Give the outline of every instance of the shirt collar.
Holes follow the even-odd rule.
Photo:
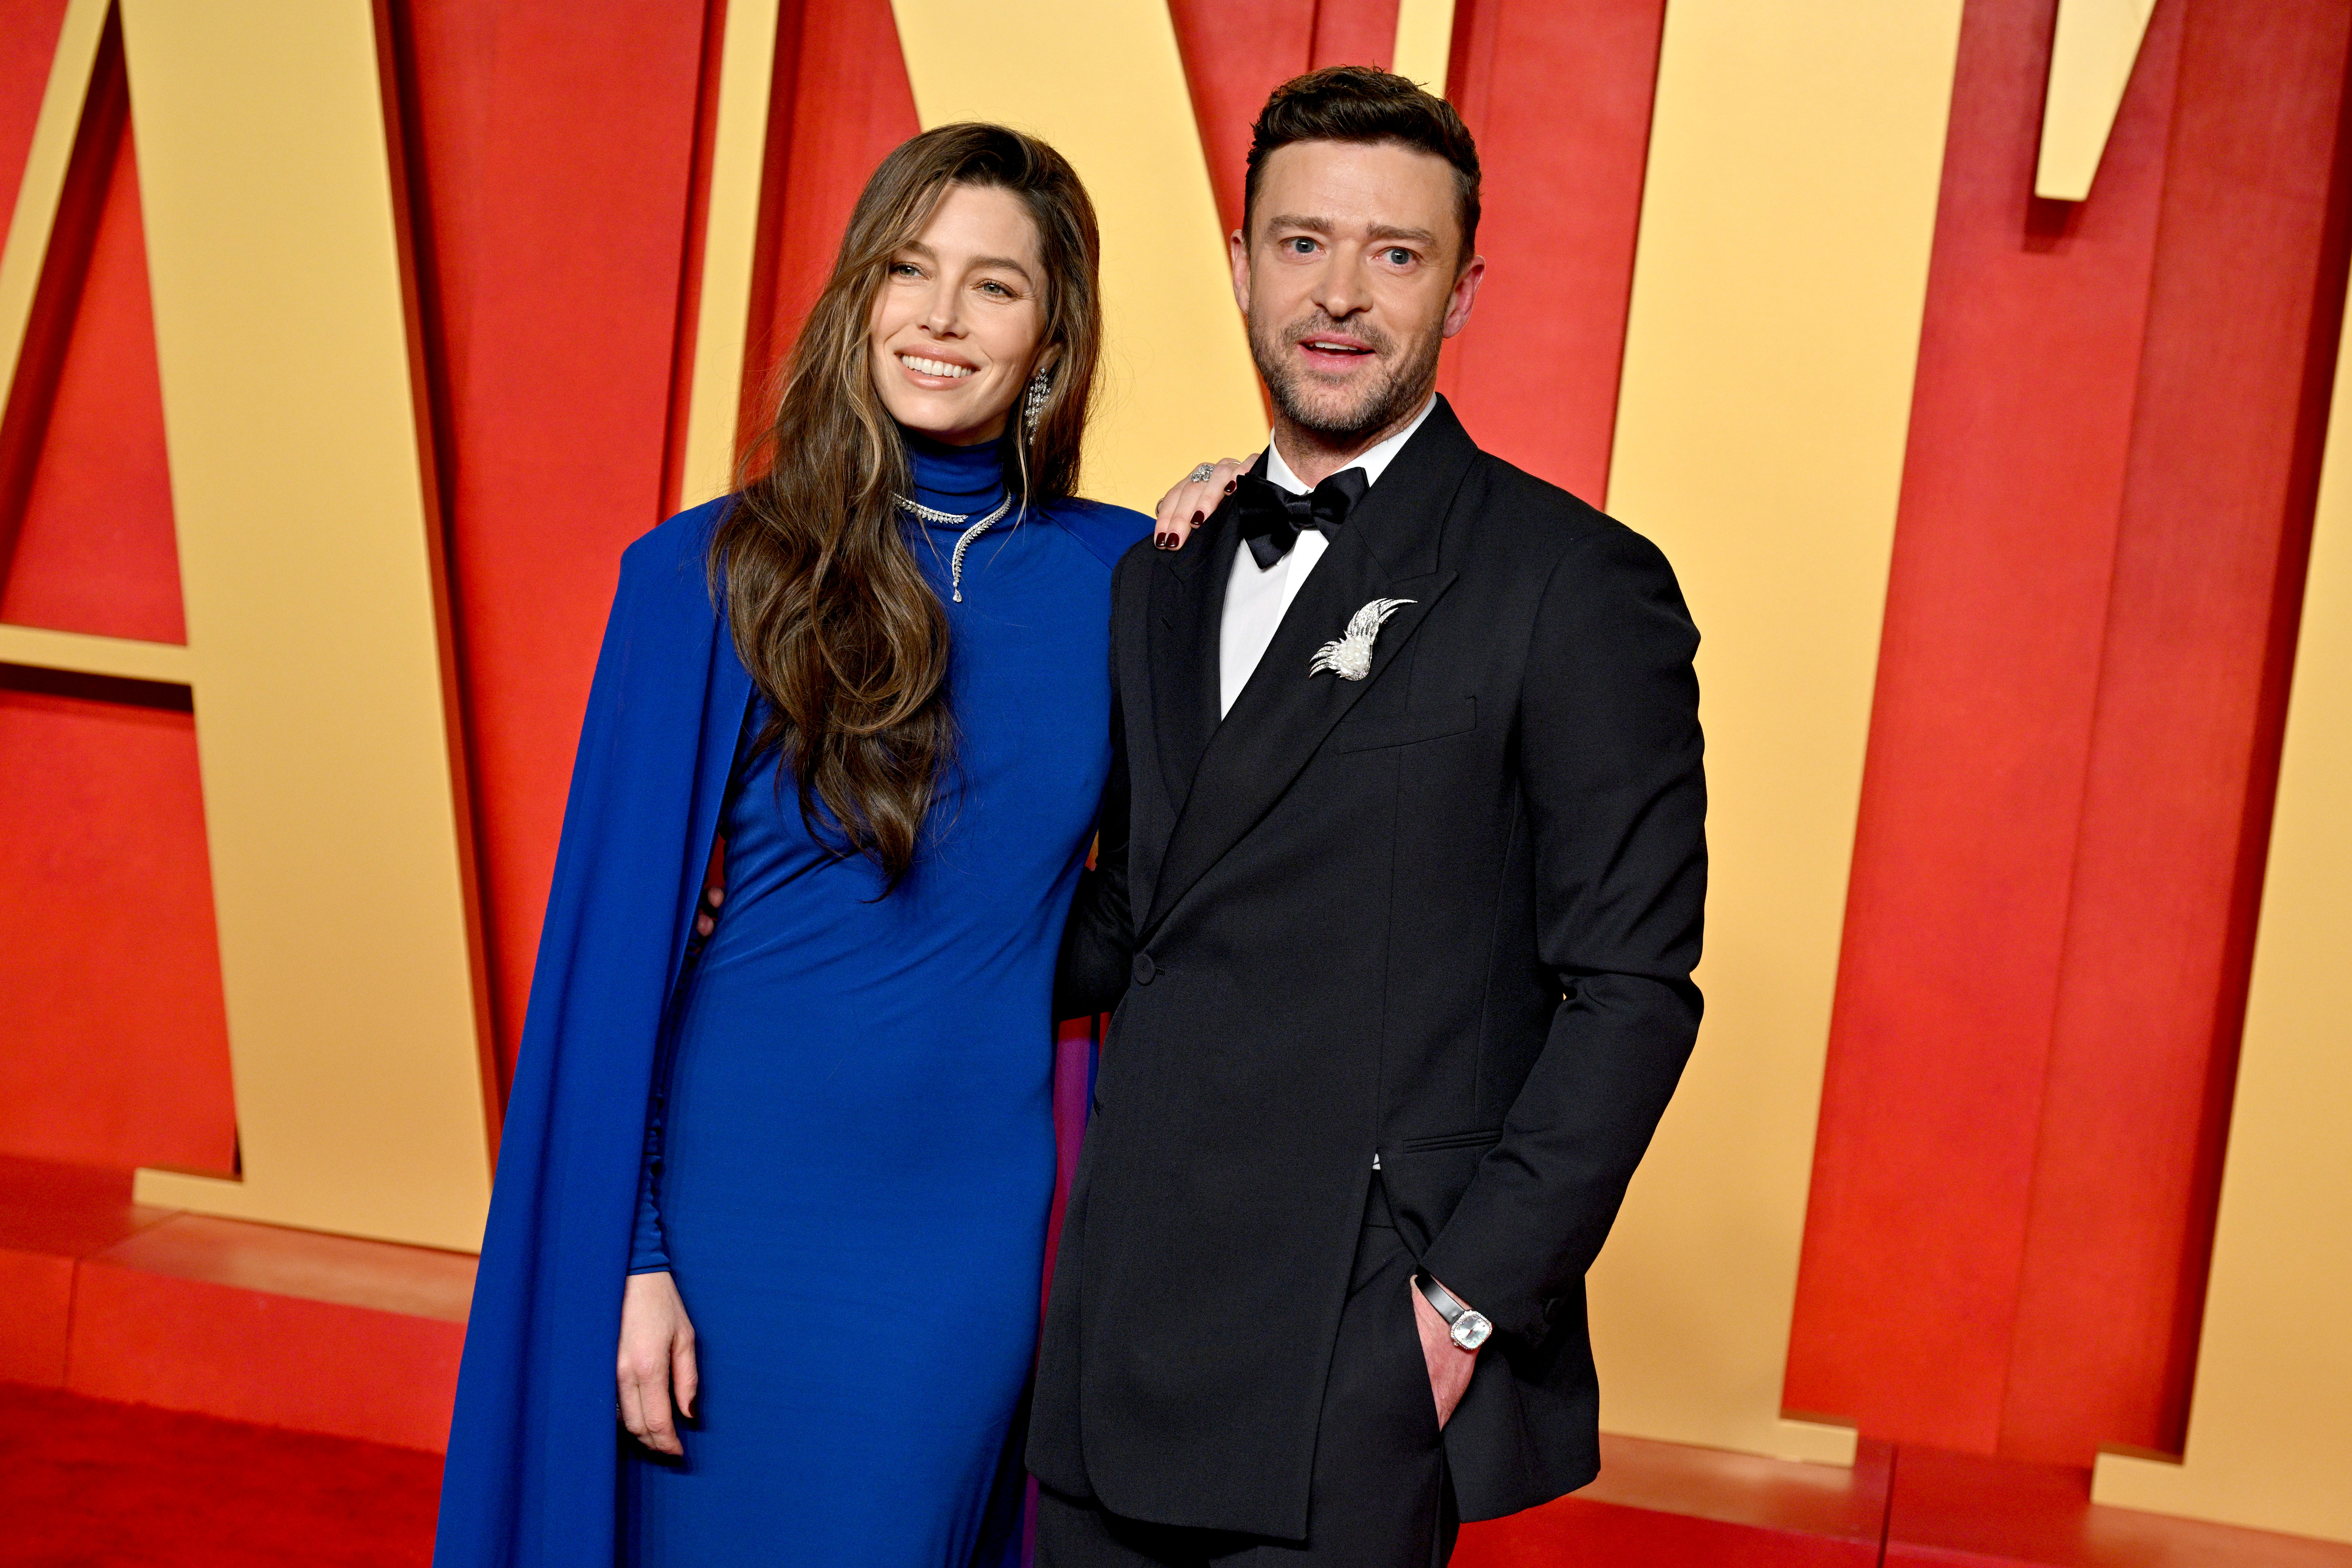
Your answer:
[[[1405,426],[1342,466],[1363,469],[1368,487],[1377,484],[1391,461],[1423,423],[1434,407],[1436,398],[1433,392],[1412,421]],[[1297,478],[1270,438],[1265,452],[1266,462],[1265,478],[1293,494],[1305,494],[1311,488]]]

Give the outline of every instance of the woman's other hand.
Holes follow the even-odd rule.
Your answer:
[[[628,1432],[645,1447],[657,1453],[682,1457],[683,1449],[672,1411],[690,1418],[698,1385],[693,1330],[670,1272],[635,1273],[626,1279],[617,1358],[617,1388],[620,1416]]]
[[[1154,542],[1159,549],[1172,550],[1181,549],[1190,533],[1232,493],[1237,477],[1248,468],[1248,460],[1229,458],[1200,465],[1164,496],[1157,507]]]
[[[705,886],[694,923],[696,935],[706,939],[713,934],[717,915],[724,896],[726,841],[722,836],[715,840],[711,854],[706,869]]]

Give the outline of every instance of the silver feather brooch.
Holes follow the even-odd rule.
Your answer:
[[[1378,599],[1369,602],[1353,613],[1342,638],[1323,643],[1310,663],[1309,676],[1328,671],[1346,680],[1362,681],[1370,671],[1375,640],[1382,625],[1398,609],[1417,601],[1399,599]]]

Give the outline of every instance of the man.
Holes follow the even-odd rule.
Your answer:
[[[1064,941],[1064,1013],[1117,1006],[1052,1289],[1029,1447],[1045,1568],[1154,1564],[1427,1568],[1449,1554],[1457,1518],[1513,1512],[1582,1485],[1597,1472],[1596,1398],[1581,1287],[1697,1030],[1704,800],[1692,628],[1668,566],[1650,544],[1570,497],[1478,450],[1434,389],[1439,344],[1466,323],[1477,288],[1478,165],[1471,137],[1448,105],[1383,72],[1342,67],[1286,84],[1256,122],[1243,229],[1231,237],[1235,291],[1276,413],[1271,446],[1184,549],[1130,551],[1115,577],[1113,653],[1118,748],[1098,855]],[[1553,371],[1541,321],[1522,323],[1528,396]]]

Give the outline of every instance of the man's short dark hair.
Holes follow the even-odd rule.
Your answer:
[[[1318,141],[1364,144],[1396,143],[1444,159],[1454,170],[1462,244],[1457,267],[1474,256],[1480,209],[1480,168],[1474,138],[1452,105],[1398,75],[1364,66],[1335,66],[1294,78],[1275,89],[1254,124],[1244,191],[1244,234],[1249,235],[1265,162],[1276,150],[1294,143]]]

